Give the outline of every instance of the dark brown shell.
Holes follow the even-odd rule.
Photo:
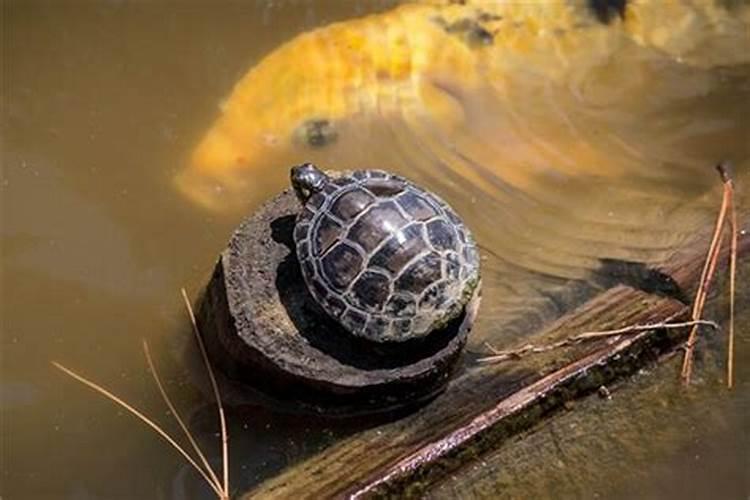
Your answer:
[[[425,336],[459,314],[470,298],[479,280],[479,256],[472,236],[457,215],[444,201],[401,177],[375,170],[367,170],[331,179],[321,192],[312,195],[298,216],[294,236],[298,257],[304,278],[313,296],[323,308],[353,334],[375,341],[401,341]]]

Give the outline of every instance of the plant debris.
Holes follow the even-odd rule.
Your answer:
[[[710,286],[715,274],[722,243],[722,233],[728,224],[730,233],[729,278],[729,322],[727,360],[727,385],[730,390],[733,386],[734,354],[734,317],[736,282],[736,268],[738,241],[738,230],[736,212],[733,196],[734,187],[729,164],[721,161],[716,167],[723,183],[723,196],[713,235],[701,275],[697,292],[693,302],[690,321],[675,323],[665,322],[627,326],[617,329],[577,334],[552,343],[535,345],[527,344],[518,348],[506,350],[498,350],[489,344],[484,344],[493,354],[480,358],[478,362],[491,363],[514,359],[519,359],[528,354],[535,354],[575,345],[582,342],[607,337],[633,334],[649,330],[682,328],[691,327],[688,339],[685,344],[685,351],[681,375],[686,385],[690,382],[695,344],[700,326],[708,326],[715,330],[719,330],[719,325],[712,321],[701,319]]]
[[[228,436],[225,415],[218,386],[203,342],[196,323],[195,317],[188,297],[183,287],[181,291],[189,315],[194,333],[212,386],[218,409],[221,430],[223,477],[223,484],[219,480],[186,424],[180,415],[166,392],[153,362],[147,342],[143,339],[143,349],[149,368],[161,395],[169,409],[186,435],[202,466],[160,426],[152,419],[136,408],[100,385],[78,374],[55,361],[51,361],[52,365],[74,379],[78,381],[119,405],[138,418],[154,430],[187,460],[190,464],[204,479],[220,500],[229,500],[229,477]]]

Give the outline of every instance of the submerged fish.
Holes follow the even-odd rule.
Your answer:
[[[434,1],[405,4],[385,13],[339,22],[297,36],[265,57],[236,84],[219,117],[194,150],[188,168],[176,176],[177,186],[192,199],[205,207],[221,209],[244,204],[262,177],[282,163],[279,158],[292,149],[301,155],[323,151],[349,140],[346,136],[361,120],[401,120],[407,129],[417,129],[425,123],[433,124],[441,138],[449,138],[454,152],[474,167],[463,168],[460,176],[486,190],[494,189],[488,177],[499,175],[506,183],[522,187],[530,175],[521,168],[481,167],[492,162],[492,141],[504,141],[511,156],[524,157],[524,141],[517,137],[463,134],[468,124],[481,130],[480,122],[518,119],[518,115],[552,115],[547,102],[534,105],[534,96],[552,87],[582,86],[586,75],[626,48],[644,48],[678,64],[699,68],[750,62],[748,35],[750,12],[747,2],[722,0],[584,0],[521,2],[497,0]],[[567,173],[602,171],[601,160],[583,141],[563,135],[557,138],[571,160],[561,168]],[[633,94],[658,85],[647,74],[639,74],[641,62],[636,61],[614,84]],[[550,117],[548,131],[534,131],[534,140],[545,142],[545,134],[555,135],[561,124]],[[482,100],[472,100],[475,95],[491,95],[496,107],[490,117]],[[523,105],[517,104],[521,92],[526,98]],[[433,140],[438,148],[446,140]]]

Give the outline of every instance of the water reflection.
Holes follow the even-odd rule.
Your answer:
[[[3,494],[12,497],[130,498],[177,495],[183,463],[139,424],[52,371],[49,359],[64,361],[160,416],[162,406],[140,355],[139,337],[148,337],[179,406],[190,409],[204,442],[213,439],[213,422],[202,416],[208,403],[192,371],[183,365],[184,344],[190,341],[178,294],[180,285],[198,291],[241,214],[287,184],[288,165],[306,160],[337,168],[373,166],[392,169],[436,190],[464,215],[485,250],[485,299],[472,350],[488,338],[498,345],[528,331],[555,304],[554,291],[585,282],[603,257],[658,263],[664,261],[700,227],[711,222],[718,191],[712,164],[721,157],[735,160],[740,187],[750,171],[747,119],[750,107],[746,8],[728,14],[712,3],[699,4],[692,22],[664,22],[681,18],[673,12],[649,12],[627,33],[596,25],[566,31],[564,42],[536,45],[540,38],[520,30],[478,47],[460,6],[449,7],[438,24],[407,12],[365,23],[365,36],[405,46],[382,53],[413,55],[421,27],[436,35],[453,26],[442,51],[404,82],[391,77],[406,59],[387,59],[389,83],[382,83],[374,64],[338,63],[331,46],[342,38],[318,39],[319,58],[290,59],[267,77],[278,94],[264,116],[281,140],[257,134],[244,142],[261,145],[250,168],[217,168],[217,173],[198,173],[189,184],[199,195],[218,183],[226,189],[211,201],[224,211],[210,212],[175,190],[173,184],[216,116],[217,104],[250,67],[293,36],[329,22],[391,7],[393,2],[293,2],[145,4],[138,2],[67,3],[35,1],[4,4],[2,57],[4,62],[2,208],[2,334]],[[293,447],[257,424],[292,425],[276,413],[257,410],[232,416],[236,474],[241,488],[329,442],[325,425],[297,430]],[[541,34],[546,22],[571,27],[571,18],[512,2],[525,27]],[[316,85],[288,95],[277,76],[288,64],[305,82],[313,62]],[[354,86],[349,101],[334,105],[342,90],[329,84],[344,81]],[[676,3],[652,2],[655,11]],[[352,68],[362,68],[362,73],[339,77]]]
[[[440,164],[492,196],[498,196],[497,182],[528,190],[543,176],[558,180],[583,175],[604,177],[632,175],[649,151],[651,161],[700,164],[699,160],[674,147],[674,137],[720,135],[733,123],[731,119],[703,119],[691,109],[689,125],[677,116],[665,120],[671,109],[713,93],[728,71],[710,69],[740,65],[749,61],[727,38],[744,43],[747,9],[711,8],[678,2],[661,9],[649,3],[629,5],[619,14],[623,21],[599,22],[593,9],[582,4],[470,3],[463,5],[408,4],[382,14],[331,25],[302,34],[269,53],[239,80],[221,108],[221,116],[196,146],[188,169],[177,177],[177,185],[196,202],[217,210],[243,207],[266,192],[260,179],[283,170],[292,157],[350,158],[352,150],[370,161],[381,159],[376,152],[392,142],[372,138],[373,127],[385,134],[407,136],[393,146],[393,166],[433,177]],[[469,34],[479,29],[486,37],[477,44]],[[668,19],[680,25],[668,31],[659,26]],[[404,162],[411,150],[423,161]],[[367,140],[360,142],[357,132],[367,130]]]

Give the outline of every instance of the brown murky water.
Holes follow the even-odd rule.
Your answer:
[[[310,159],[329,167],[382,166],[404,173],[439,192],[465,216],[486,252],[484,310],[471,344],[477,351],[487,338],[500,346],[533,328],[536,310],[550,306],[549,291],[571,279],[587,277],[603,257],[658,263],[666,260],[696,229],[711,223],[720,191],[711,165],[723,157],[735,161],[742,203],[750,164],[750,65],[715,67],[685,64],[657,52],[626,44],[561,84],[549,85],[522,65],[507,64],[503,98],[488,89],[456,93],[463,120],[447,127],[438,115],[374,113],[346,121],[334,146],[310,151],[295,144],[272,157],[248,179],[242,204],[210,212],[177,191],[172,178],[184,169],[192,150],[217,116],[217,106],[247,69],[273,48],[312,27],[392,7],[394,1],[183,2],[75,1],[3,2],[2,7],[2,337],[0,397],[2,416],[2,465],[0,494],[4,498],[199,498],[209,494],[178,456],[139,423],[55,371],[48,362],[53,359],[80,370],[172,426],[145,367],[139,339],[147,338],[178,405],[185,408],[202,441],[214,442],[215,421],[200,378],[185,365],[184,348],[190,339],[179,295],[181,285],[195,292],[205,283],[214,261],[242,214],[285,185],[289,163]],[[640,478],[647,484],[666,474],[678,483],[684,476],[738,486],[721,491],[742,491],[747,467],[737,467],[747,443],[725,437],[746,432],[750,391],[742,382],[719,414],[720,430],[699,429],[687,444],[664,446],[656,432],[653,442],[618,450],[611,471],[648,468],[641,456],[660,464]],[[255,407],[231,413],[234,489],[238,492],[341,435],[353,431],[362,423],[316,422]],[[636,498],[643,490],[665,499],[671,491],[628,488],[595,474],[582,490]],[[681,461],[674,450],[685,447],[726,467],[727,475],[715,477]],[[750,338],[746,321],[738,333],[739,364],[750,364]],[[750,52],[746,31],[736,40],[739,51]],[[667,403],[692,412],[698,409],[677,398]],[[722,376],[719,365],[706,374],[707,378]],[[719,432],[723,448],[713,445]]]

